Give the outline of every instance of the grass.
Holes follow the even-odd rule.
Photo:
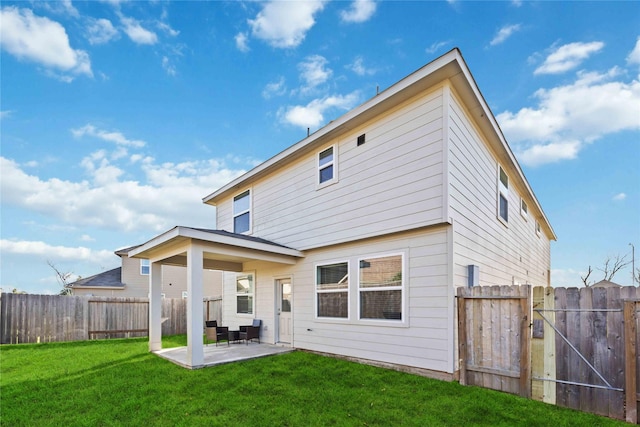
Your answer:
[[[624,423],[484,389],[459,385],[302,352],[297,352],[192,371],[179,367],[147,352],[147,339],[130,339],[65,343],[6,345],[0,347],[0,424],[10,426],[263,426],[616,426]],[[163,338],[163,347],[187,345],[185,336]]]

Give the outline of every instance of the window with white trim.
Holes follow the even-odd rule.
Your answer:
[[[141,259],[140,262],[140,275],[149,275],[150,273],[150,261],[147,259]]]
[[[535,226],[536,235],[539,236],[540,236],[541,232],[541,228],[540,223],[539,221],[536,221]]]
[[[336,180],[336,162],[334,145],[318,153],[318,184],[322,185],[330,183]]]
[[[520,211],[522,216],[527,220],[528,216],[528,207],[524,199],[521,199],[521,209]]]
[[[341,262],[332,264],[320,265],[316,266],[316,309],[317,317],[332,318],[348,318],[349,306],[349,262]]]
[[[375,319],[402,320],[403,282],[403,255],[390,255],[388,256],[364,258],[359,261],[359,275],[358,279],[359,289],[359,313],[360,319]]]
[[[248,232],[251,228],[251,217],[250,213],[251,207],[251,197],[250,190],[247,190],[233,198],[233,210],[234,232],[237,233],[243,233]]]
[[[254,294],[255,290],[254,277],[254,273],[244,273],[246,274],[241,274],[236,277],[236,306],[237,304],[236,313],[239,314],[254,314]]]
[[[497,213],[500,220],[506,224],[508,223],[508,195],[509,181],[508,177],[506,173],[500,165],[499,167],[499,171],[498,188]]]

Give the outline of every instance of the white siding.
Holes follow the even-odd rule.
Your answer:
[[[431,92],[417,96],[360,127],[340,136],[267,177],[251,184],[253,202],[251,234],[302,250],[400,231],[443,222],[442,107],[442,90],[439,88]],[[316,153],[331,145],[336,145],[338,183],[319,189],[316,185],[317,176]],[[217,228],[233,231],[231,206],[233,195],[217,205]],[[366,133],[366,143],[360,147],[356,145],[357,136]]]
[[[529,207],[528,221],[520,215],[520,201],[525,192],[516,185],[514,177],[509,175],[508,201],[509,205],[508,225],[504,225],[497,216],[498,159],[488,148],[454,93],[451,98],[449,113],[449,180],[450,214],[453,219],[454,241],[454,286],[467,286],[467,265],[472,264],[480,266],[480,285],[498,285],[521,284],[547,285],[550,265],[550,241],[544,233],[536,235],[533,202],[525,199]]]
[[[390,235],[382,238],[309,251],[304,259],[294,266],[288,267],[264,264],[246,264],[245,270],[256,270],[256,312],[254,316],[240,316],[235,314],[235,274],[225,272],[223,324],[234,329],[242,324],[248,324],[253,317],[263,320],[262,339],[266,342],[274,342],[275,312],[275,278],[286,276],[292,276],[293,288],[293,346],[297,348],[330,353],[428,369],[444,372],[453,372],[453,288],[448,285],[449,270],[447,250],[449,246],[448,226],[435,227]],[[350,277],[350,320],[316,319],[315,314],[315,268],[317,264],[339,260],[350,260],[352,267],[357,268],[357,260],[364,256],[404,253],[407,279],[404,291],[407,304],[403,317],[407,320],[405,324],[357,319],[357,280],[355,276]]]

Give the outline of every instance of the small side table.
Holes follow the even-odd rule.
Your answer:
[[[233,330],[235,331],[229,330],[228,333],[228,338],[229,342],[235,342],[240,341],[239,335],[240,331],[238,330]]]

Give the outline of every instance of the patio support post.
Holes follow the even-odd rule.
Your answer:
[[[149,351],[157,351],[162,349],[162,336],[161,329],[162,325],[161,316],[162,302],[161,293],[162,289],[161,282],[161,264],[157,262],[151,264],[150,268],[149,285]]]
[[[187,363],[192,367],[202,366],[204,362],[203,331],[203,317],[204,313],[203,306],[203,250],[202,246],[192,243],[187,250]]]

